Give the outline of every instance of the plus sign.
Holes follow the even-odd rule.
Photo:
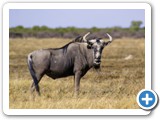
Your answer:
[[[140,91],[137,96],[137,102],[140,107],[145,110],[149,110],[153,109],[156,105],[158,100],[157,94],[152,90],[150,90],[144,89]]]
[[[149,93],[148,95],[147,93],[145,98],[141,98],[143,99],[141,100],[146,102],[146,105],[148,105],[150,100],[151,102],[152,100],[152,98],[149,98]]]

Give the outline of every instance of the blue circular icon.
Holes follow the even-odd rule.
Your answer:
[[[137,102],[140,107],[145,110],[149,110],[155,107],[156,105],[158,100],[157,99],[157,95],[153,90],[149,90],[143,89],[145,90],[142,90],[138,93],[137,98]]]

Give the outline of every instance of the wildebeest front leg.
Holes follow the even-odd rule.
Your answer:
[[[81,74],[82,74],[81,71],[77,71],[75,74],[74,80],[75,88],[75,95],[77,96],[79,93],[80,84]]]

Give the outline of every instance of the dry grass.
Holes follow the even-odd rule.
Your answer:
[[[97,109],[134,109],[139,108],[136,102],[136,96],[139,91],[144,88],[145,65],[144,55],[145,57],[144,43],[144,39],[119,39],[115,40],[112,44],[106,47],[103,52],[101,67],[101,72],[99,73],[91,69],[81,80],[80,94],[78,98],[74,98],[73,95],[74,88],[73,85],[73,77],[68,77],[60,79],[54,80],[46,76],[43,77],[40,83],[40,87],[42,95],[40,97],[36,96],[32,96],[30,92],[30,88],[32,81],[31,77],[29,73],[26,60],[28,53],[34,50],[44,48],[49,48],[60,47],[64,45],[71,40],[65,39],[38,39],[29,39],[18,39],[10,40],[10,55],[9,53],[10,61],[10,69],[9,94],[10,108],[16,109],[18,108],[25,109],[32,108],[39,109],[37,108],[60,109]],[[125,61],[125,57],[129,56],[131,54],[132,58]]]

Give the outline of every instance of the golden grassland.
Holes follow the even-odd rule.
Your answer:
[[[99,73],[93,69],[89,70],[85,76],[81,79],[80,94],[76,99],[74,96],[74,85],[73,76],[69,77],[62,78],[54,80],[46,76],[43,77],[40,83],[41,96],[31,95],[30,90],[32,79],[28,70],[27,63],[27,55],[34,50],[44,48],[56,48],[62,46],[72,40],[66,39],[41,39],[29,38],[27,39],[10,39],[9,62],[9,78],[10,76],[9,85],[9,107],[12,109],[75,109],[135,109],[139,108],[136,100],[136,96],[139,91],[144,88],[145,80],[145,49],[144,39],[133,39],[129,38],[117,39],[103,50],[101,69]],[[124,58],[129,57],[129,60]]]

